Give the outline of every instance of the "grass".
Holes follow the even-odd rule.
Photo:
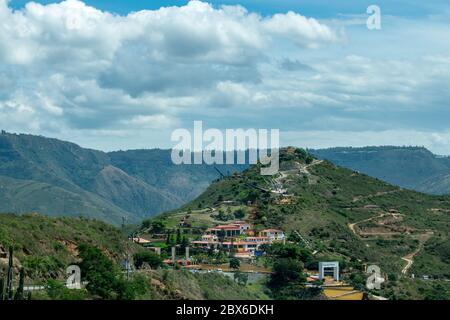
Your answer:
[[[199,197],[181,209],[194,211],[219,206],[222,201],[231,200],[246,207],[248,201],[252,201],[253,205],[247,208],[247,212],[256,211],[250,216],[256,228],[269,227],[281,228],[289,234],[297,230],[313,244],[314,249],[319,251],[317,257],[332,257],[345,261],[358,261],[363,265],[376,264],[380,266],[383,272],[395,274],[399,277],[406,263],[401,258],[421,248],[410,271],[420,275],[426,274],[443,276],[448,274],[448,270],[450,216],[446,210],[450,210],[450,197],[425,195],[414,191],[402,189],[360,173],[338,167],[326,161],[307,166],[308,174],[300,169],[306,165],[306,159],[283,150],[281,154],[281,170],[286,170],[287,177],[283,185],[294,201],[290,204],[282,205],[274,194],[266,193],[252,187],[252,185],[267,189],[271,187],[259,173],[259,167],[254,165],[240,175],[224,178],[214,183]],[[357,225],[368,231],[377,229],[388,230],[381,217],[365,222],[361,221],[385,214],[393,216],[390,212],[399,213],[401,218],[388,224],[390,229],[399,230],[397,235],[378,235],[363,237],[351,231],[348,224],[362,222]],[[170,221],[180,213],[174,212],[160,216],[162,220]],[[423,245],[431,233],[440,240],[435,243],[429,241]],[[205,217],[205,224],[212,224],[217,222]],[[424,296],[417,293],[411,293],[411,297]],[[411,286],[411,290],[418,290],[418,286]]]
[[[0,246],[6,251],[9,246],[14,246],[15,256],[24,267],[28,276],[36,280],[41,278],[54,277],[64,275],[65,269],[68,265],[77,261],[77,254],[76,247],[82,243],[88,243],[99,248],[116,261],[120,261],[128,250],[126,239],[118,229],[101,221],[66,217],[52,218],[35,214],[16,215],[12,214],[0,214]],[[131,250],[138,250],[136,246],[131,246]]]

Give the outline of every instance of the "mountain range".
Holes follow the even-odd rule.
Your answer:
[[[364,265],[375,264],[391,279],[381,294],[392,299],[413,298],[427,298],[423,290],[431,290],[430,296],[448,297],[450,290],[445,280],[450,278],[450,243],[448,233],[449,228],[450,197],[424,194],[382,181],[393,178],[387,174],[377,179],[357,171],[347,169],[332,162],[315,158],[302,149],[284,148],[280,155],[280,173],[273,177],[260,176],[260,166],[219,166],[219,171],[227,174],[222,177],[212,165],[172,165],[169,150],[140,150],[104,152],[82,148],[72,143],[37,136],[4,133],[0,134],[0,212],[24,213],[37,212],[52,216],[82,216],[76,220],[77,228],[83,228],[84,218],[94,218],[118,225],[125,216],[129,224],[155,217],[169,230],[188,224],[196,230],[213,226],[221,213],[221,219],[238,208],[246,213],[244,219],[250,221],[258,231],[267,228],[280,228],[289,235],[289,241],[297,241],[311,249],[317,260],[340,260],[343,275],[356,284],[358,279],[365,279],[359,270],[364,270]],[[354,149],[361,152],[333,152],[344,162],[348,154],[352,156],[345,166],[357,163],[365,170],[374,170],[372,175],[383,175],[381,168],[391,173],[399,184],[412,186],[415,181],[432,179],[436,173],[445,174],[447,158],[435,156],[424,148],[381,147]],[[438,282],[425,282],[411,279],[410,274],[420,277],[430,276]],[[334,154],[321,150],[314,150],[321,159]],[[33,228],[42,230],[45,224],[32,222]],[[4,214],[6,221],[20,219]],[[8,243],[15,237],[9,236],[1,241]],[[189,230],[183,230],[183,234],[194,234]]]
[[[40,136],[7,133],[3,131],[0,135],[0,212],[24,213],[29,212],[38,212],[52,216],[81,216],[98,219],[118,225],[126,218],[126,223],[134,223],[163,212],[175,209],[194,199],[207,189],[210,183],[220,177],[220,173],[211,165],[174,165],[171,160],[171,150],[153,149],[106,152],[83,148],[73,143]],[[315,150],[308,150],[319,159],[326,159],[337,165],[361,172],[392,184],[430,194],[450,194],[450,158],[437,156],[423,147],[368,147],[364,148],[338,148]],[[226,175],[246,169],[248,165],[218,165],[217,168]]]
[[[438,156],[423,147],[405,147],[383,146],[381,147],[370,147],[358,148],[346,147],[315,150],[308,150],[313,154],[319,158],[329,160],[337,165],[361,172],[398,186],[430,194],[450,194],[450,157],[446,156]]]
[[[24,213],[29,212],[38,212],[53,216],[81,216],[98,219],[119,225],[125,217],[127,223],[136,223],[147,217],[178,207],[199,195],[212,181],[220,176],[214,167],[205,165],[173,165],[170,150],[153,149],[149,150],[119,151],[108,153],[84,148],[72,143],[39,136],[1,132],[0,137],[0,212]],[[241,170],[244,166],[218,165],[219,170],[226,174]]]

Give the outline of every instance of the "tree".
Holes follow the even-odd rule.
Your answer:
[[[180,229],[177,229],[176,240],[176,244],[180,244],[182,239],[181,238],[181,233]]]
[[[299,261],[289,258],[281,258],[275,262],[273,268],[273,272],[270,279],[269,283],[270,287],[276,290],[288,285],[299,284],[305,282],[306,278],[303,273],[303,264]]]
[[[155,220],[157,221],[152,221],[151,225],[152,229],[152,231],[154,234],[163,233],[165,229],[165,223],[159,220]]]
[[[6,288],[6,292],[5,294],[6,300],[12,300],[13,296],[13,253],[14,251],[12,245],[9,249],[8,269],[7,270]]]
[[[96,295],[104,299],[113,299],[116,293],[117,277],[119,272],[116,266],[97,248],[82,243],[78,248],[79,254],[81,261],[79,265],[83,276],[88,283],[87,285],[87,289],[91,294]]]
[[[123,276],[118,268],[102,251],[95,247],[86,244],[82,244],[78,247],[79,257],[82,259],[79,265],[84,279],[88,281],[87,290],[93,295],[105,299],[135,299],[136,293],[133,289],[133,282],[128,282]]]
[[[288,244],[276,243],[271,246],[269,250],[269,254],[273,255],[279,258],[291,258],[295,260],[299,260],[305,263],[310,263],[313,258],[312,253],[308,249],[301,247],[296,244]]]
[[[226,236],[226,232],[222,229],[220,229],[217,234],[217,236],[220,242],[223,242]]]
[[[141,226],[143,229],[147,229],[150,228],[151,224],[151,219],[145,219],[147,220],[143,220],[141,224]]]
[[[184,249],[189,246],[189,241],[187,237],[185,236],[183,236],[182,239],[181,243],[181,247]]]
[[[355,272],[351,274],[349,278],[351,284],[358,290],[362,290],[364,289],[366,285],[366,281],[367,277],[364,273],[360,272]]]
[[[251,201],[253,204],[258,198],[259,200],[260,195],[261,194],[257,191],[253,189],[248,193],[248,194],[246,198],[246,201]]]
[[[240,267],[240,263],[239,259],[235,258],[231,258],[233,259],[230,259],[229,264],[230,268],[233,269],[239,269]]]
[[[163,262],[160,256],[153,252],[149,251],[144,251],[136,253],[133,257],[134,263],[134,264],[137,269],[140,269],[143,265],[144,263],[148,264],[151,268],[155,269],[159,268],[162,264]]]
[[[20,271],[19,281],[19,285],[16,291],[14,298],[14,300],[23,300],[24,298],[24,285],[25,273],[23,268],[21,268]]]
[[[0,278],[0,301],[3,301],[4,299],[4,280],[1,276]]]
[[[243,219],[245,217],[245,213],[246,214],[244,209],[240,208],[234,212],[234,215],[236,219]]]
[[[217,219],[221,221],[227,221],[227,216],[224,211],[220,209],[217,216]]]

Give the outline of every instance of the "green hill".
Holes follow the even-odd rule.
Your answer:
[[[396,185],[418,191],[433,194],[450,194],[450,184],[449,180],[450,172],[450,157],[444,157],[435,155],[423,147],[400,147],[387,146],[383,147],[345,148],[335,148],[316,150],[310,150],[310,152],[319,158],[331,161],[335,164],[341,166],[364,173],[390,183]]]
[[[72,143],[38,136],[10,134],[3,132],[0,136],[0,209],[5,212],[25,213],[34,211],[53,216],[82,216],[100,219],[117,225],[121,223],[124,216],[129,223],[136,223],[147,217],[176,208],[198,196],[219,175],[212,166],[200,165],[175,165],[171,162],[169,150],[141,150],[106,153],[99,151],[82,148]],[[243,166],[221,166],[223,172],[242,170]]]
[[[132,250],[127,248],[126,239],[119,230],[101,221],[82,218],[72,218],[68,217],[52,218],[36,214],[25,214],[20,216],[12,214],[0,214],[0,251],[2,255],[0,259],[0,266],[4,268],[7,263],[6,254],[10,245],[15,248],[16,266],[24,267],[30,279],[35,280],[64,276],[65,268],[72,263],[76,262],[77,256],[76,246],[86,243],[99,248],[115,261],[119,262],[125,257],[127,250]]]
[[[393,289],[400,288],[406,283],[411,287],[409,279],[412,272],[417,277],[430,276],[436,279],[450,279],[449,251],[450,209],[450,197],[428,195],[396,187],[380,180],[335,165],[329,162],[314,159],[299,149],[290,148],[281,151],[280,173],[274,177],[274,182],[260,175],[258,166],[253,166],[239,175],[225,178],[213,184],[199,197],[176,212],[163,214],[159,219],[170,225],[178,225],[178,221],[172,220],[185,217],[179,212],[189,212],[191,221],[202,221],[204,228],[217,222],[209,218],[211,211],[207,208],[219,208],[223,211],[227,210],[226,203],[242,207],[249,213],[248,218],[256,225],[256,229],[271,227],[279,228],[286,231],[292,238],[298,232],[311,243],[313,250],[318,252],[317,257],[324,259],[336,259],[348,266],[353,262],[358,262],[364,265],[374,264],[379,265],[385,274],[403,280],[390,283],[391,289],[383,293],[389,296],[402,296]],[[284,196],[273,191],[276,183],[280,184],[287,191]],[[409,297],[422,297],[416,286]],[[412,266],[407,262],[408,258],[413,261]],[[344,267],[343,272],[352,272]]]
[[[7,252],[11,245],[14,249],[14,267],[16,276],[20,268],[25,268],[25,285],[43,285],[50,279],[63,283],[66,277],[65,270],[70,264],[80,264],[78,245],[87,244],[101,250],[116,266],[120,266],[127,254],[131,257],[134,253],[144,251],[141,247],[128,242],[126,237],[116,228],[101,221],[82,218],[74,218],[66,217],[52,218],[36,214],[15,215],[11,214],[0,214],[0,277],[4,278],[8,260]],[[131,275],[131,279],[136,280],[140,287],[146,289],[136,298],[143,299],[243,299],[256,299],[265,298],[260,294],[254,293],[239,285],[228,278],[218,274],[195,274],[181,270],[157,269],[159,270],[147,270]],[[90,295],[69,292],[52,299],[76,298],[89,298]],[[33,299],[51,299],[53,294],[48,290],[33,293]]]
[[[88,218],[97,218],[105,221],[120,222],[122,217],[130,215],[129,213],[102,198],[95,194],[82,190],[76,192],[46,183],[36,181],[15,179],[3,176],[0,176],[0,212],[14,212],[18,213],[35,212],[41,212],[51,216],[82,216]]]

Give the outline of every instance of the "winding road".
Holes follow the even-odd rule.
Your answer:
[[[407,262],[406,266],[401,270],[402,274],[406,274],[413,264],[414,263],[413,259],[416,254],[420,251],[420,247],[412,253],[409,254],[401,258],[403,260]]]

